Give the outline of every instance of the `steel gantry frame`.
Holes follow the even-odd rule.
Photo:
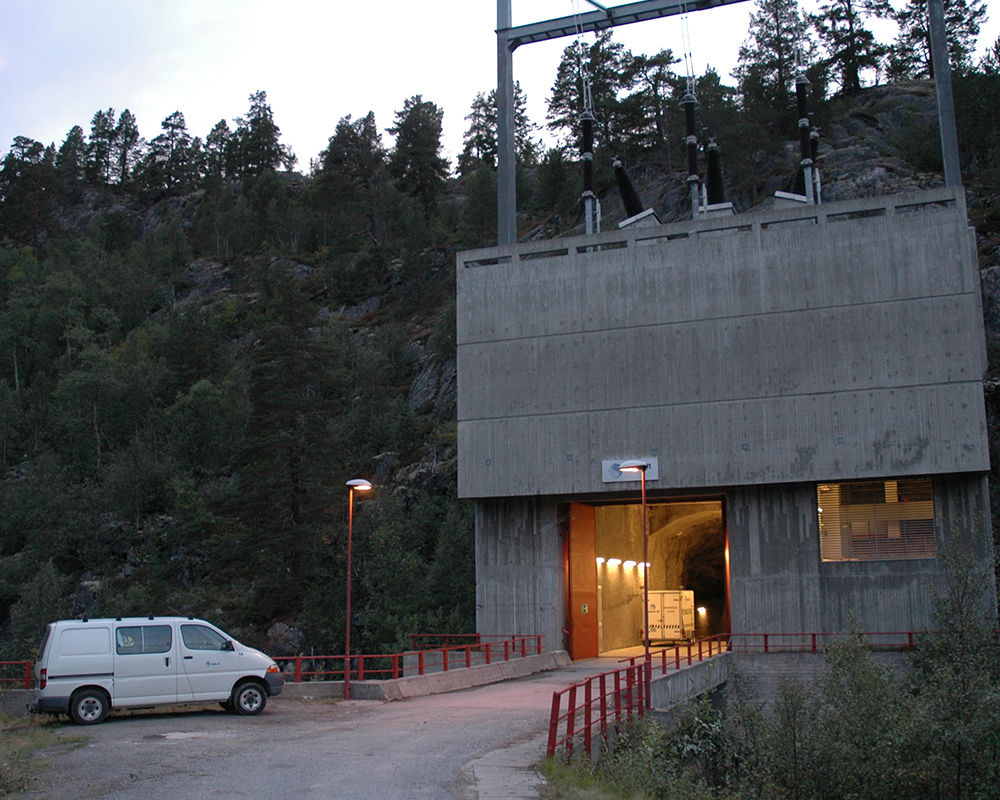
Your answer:
[[[613,6],[606,6],[593,0],[586,0],[596,11],[512,27],[511,0],[497,0],[498,83],[497,87],[498,143],[498,245],[502,247],[517,243],[515,167],[513,51],[521,45],[550,40],[586,32],[597,32],[618,26],[734,4],[746,0],[644,0]],[[950,76],[945,45],[942,0],[929,0],[929,13],[942,150],[946,186],[961,185]]]

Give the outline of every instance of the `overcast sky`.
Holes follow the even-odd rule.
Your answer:
[[[98,109],[132,110],[147,141],[160,133],[160,122],[175,110],[184,113],[190,135],[204,137],[221,118],[233,123],[248,110],[250,93],[264,89],[285,143],[298,157],[297,169],[304,171],[325,147],[339,119],[349,114],[356,118],[372,110],[381,131],[391,126],[405,99],[418,93],[444,109],[444,146],[450,159],[460,150],[468,109],[476,93],[496,87],[496,4],[494,0],[109,0],[0,0],[0,153],[5,153],[16,134],[59,146],[75,123],[89,135],[91,118]],[[687,23],[695,72],[714,66],[725,80],[735,64],[737,50],[744,39],[752,1],[690,14]],[[514,54],[514,73],[528,97],[530,117],[541,125],[560,54],[570,38],[520,47]],[[679,55],[684,51],[684,24],[675,17],[618,27],[614,36],[637,54],[669,48]],[[513,0],[514,25],[594,10],[584,0]],[[996,24],[990,20],[980,44],[996,40]]]

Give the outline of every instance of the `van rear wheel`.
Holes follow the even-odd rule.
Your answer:
[[[108,696],[99,690],[82,690],[72,696],[69,707],[69,715],[76,724],[85,725],[96,724],[102,722],[108,714],[109,703]]]
[[[254,682],[249,682],[238,685],[232,694],[232,705],[236,712],[242,715],[255,715],[260,713],[265,709],[267,696],[265,689],[260,685]]]

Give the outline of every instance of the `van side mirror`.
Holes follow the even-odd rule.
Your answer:
[[[226,640],[222,648],[223,651],[234,651],[234,646],[232,640]]]

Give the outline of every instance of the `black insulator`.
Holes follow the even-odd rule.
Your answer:
[[[614,164],[614,170],[616,179],[627,217],[631,217],[641,213],[644,209],[641,200],[630,179],[623,167],[620,160],[615,159]]]
[[[717,144],[711,139],[706,149],[707,173],[706,187],[708,204],[711,205],[725,202],[721,163]]]
[[[800,72],[796,79],[796,97],[800,138],[800,153],[803,161],[811,158],[810,134],[807,91],[810,84],[804,74]]]
[[[685,118],[688,171],[689,181],[693,178],[697,178],[698,173],[697,152],[697,138],[695,132],[695,109],[697,101],[693,94],[689,92],[684,95],[681,104],[684,110]]]
[[[585,193],[593,191],[593,157],[592,153],[593,147],[593,116],[589,114],[585,114],[582,118],[582,145],[581,152],[583,164],[583,189]]]

